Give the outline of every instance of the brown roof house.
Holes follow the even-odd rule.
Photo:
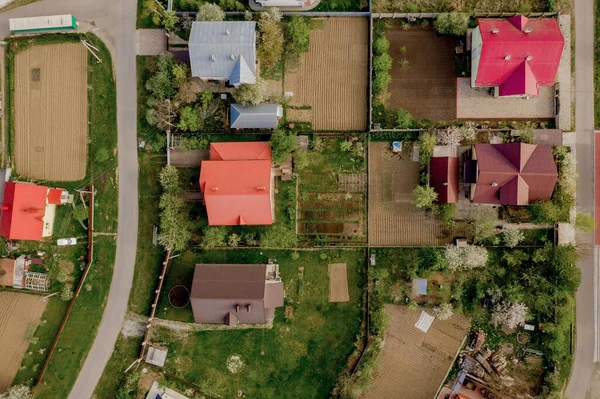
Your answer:
[[[191,302],[195,323],[222,323],[229,326],[234,326],[240,324],[263,324],[274,318],[274,308],[283,306],[284,291],[282,282],[279,275],[279,266],[275,264],[250,265],[246,264],[198,264],[195,268],[191,293]]]
[[[471,193],[472,202],[478,203],[511,205],[527,205],[535,201],[550,200],[558,178],[557,169],[550,146],[537,145],[521,143],[508,143],[504,144],[475,144],[473,154],[473,160],[476,160],[475,183],[472,184]]]
[[[430,179],[429,183],[438,195],[437,202],[442,203],[457,203],[459,190],[459,160],[456,146],[434,146],[433,153],[430,162]]]

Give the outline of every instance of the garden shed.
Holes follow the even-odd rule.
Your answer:
[[[230,109],[230,127],[233,129],[274,129],[278,127],[279,121],[283,116],[283,109],[281,105],[277,104],[241,105],[243,104],[231,104]]]

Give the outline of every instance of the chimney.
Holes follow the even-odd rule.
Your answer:
[[[261,191],[267,190],[266,189],[266,187],[264,186],[260,186],[256,187],[256,190]]]
[[[493,28],[495,29],[492,29],[491,33],[494,34],[495,34],[499,33],[499,29],[497,28]]]
[[[236,60],[236,56],[233,54],[231,54],[231,60],[235,61]]]
[[[226,29],[225,34],[229,36],[230,35],[230,31],[228,29],[227,31]]]
[[[511,56],[510,58],[510,55],[506,55],[504,58],[504,60],[510,60]]]
[[[526,61],[530,61],[532,58],[532,56],[530,55],[526,57]]]
[[[524,31],[524,33],[529,34],[527,33],[531,33],[532,29],[530,28],[526,28]]]
[[[251,310],[251,304],[247,304],[246,307],[247,307],[247,311],[250,312]]]
[[[491,185],[493,187],[497,187],[498,185],[498,183],[494,182],[492,182]]]
[[[216,187],[212,187],[211,190],[214,191],[218,191],[219,189],[219,188],[215,186]]]
[[[215,55],[211,55],[211,61],[215,62],[216,60],[216,59]]]
[[[240,305],[238,304],[236,304],[235,309],[236,307],[236,312],[239,313],[240,311]]]

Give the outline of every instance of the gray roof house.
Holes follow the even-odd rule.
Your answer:
[[[239,324],[263,324],[274,318],[274,308],[283,306],[284,291],[282,282],[279,276],[279,266],[275,264],[259,265],[235,264],[197,264],[195,268],[190,297],[195,323],[217,323],[232,326]]]
[[[237,87],[241,84],[254,84],[256,72],[256,22],[242,21],[197,21],[193,22],[188,44],[192,75],[203,80],[220,80],[229,81],[229,84]]]
[[[274,129],[278,127],[279,119],[283,117],[283,109],[281,105],[277,104],[241,105],[243,104],[231,104],[230,109],[230,127],[234,129]]]

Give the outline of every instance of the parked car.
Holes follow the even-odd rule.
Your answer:
[[[76,245],[77,243],[77,238],[62,238],[57,240],[57,245],[60,246],[69,246]]]

